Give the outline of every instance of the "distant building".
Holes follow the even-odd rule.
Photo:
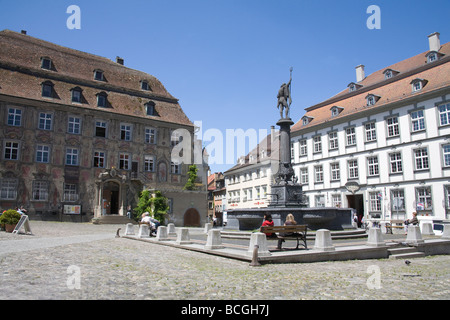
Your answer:
[[[187,180],[187,165],[174,161],[171,156],[172,148],[182,141],[176,129],[185,129],[188,133],[194,146],[194,126],[183,111],[176,98],[169,94],[160,81],[149,74],[125,67],[123,59],[118,57],[115,62],[105,58],[67,48],[22,34],[6,30],[0,32],[0,141],[2,150],[0,168],[0,210],[23,205],[28,209],[31,218],[42,219],[61,219],[71,217],[62,215],[63,211],[80,210],[88,218],[114,215],[125,216],[128,208],[136,206],[139,193],[144,189],[157,189],[170,199],[171,209],[168,219],[179,225],[200,225],[206,218],[206,190],[195,192],[183,192],[183,187]]]
[[[450,219],[450,42],[441,46],[438,32],[429,36],[429,50],[410,58],[386,67],[367,76],[362,65],[356,68],[356,81],[349,84],[345,90],[327,100],[306,109],[306,114],[292,128],[292,136],[294,168],[311,207],[351,207],[367,219],[404,219],[412,217],[412,212],[417,211],[421,219]]]
[[[245,156],[238,159],[238,163],[233,167],[224,173],[226,192],[226,210],[246,208],[263,208],[268,206],[271,200],[270,189],[273,179],[273,175],[278,168],[279,162],[278,158],[279,152],[278,134],[273,126],[270,133],[259,145]]]

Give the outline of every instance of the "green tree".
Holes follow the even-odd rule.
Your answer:
[[[188,176],[188,180],[183,189],[186,190],[196,190],[196,188],[195,181],[196,181],[198,174],[197,176],[198,168],[197,169],[196,165],[191,165],[190,167],[189,165]]]
[[[167,198],[162,195],[161,191],[156,190],[153,197],[152,194],[149,190],[143,190],[140,195],[137,207],[133,210],[135,214],[136,219],[140,220],[144,212],[149,212],[152,217],[156,219],[161,223],[163,223],[165,219],[164,215],[166,214],[168,209],[169,209],[168,202]]]

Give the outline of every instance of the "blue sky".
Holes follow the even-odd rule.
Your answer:
[[[203,134],[211,128],[220,130],[225,138],[225,129],[268,129],[279,120],[276,96],[281,83],[289,81],[289,68],[293,66],[292,103],[291,118],[296,122],[303,116],[305,108],[318,103],[345,89],[348,83],[355,81],[355,66],[365,64],[366,75],[399,61],[428,50],[428,35],[436,31],[441,32],[441,44],[450,40],[450,27],[448,20],[450,0],[435,0],[428,2],[413,0],[342,0],[338,1],[310,0],[133,0],[126,1],[108,0],[72,0],[44,1],[0,0],[0,29],[27,30],[29,35],[72,48],[106,57],[115,60],[116,56],[124,57],[126,66],[152,74],[160,80],[171,94],[180,100],[180,104],[191,121],[201,121]],[[69,15],[66,11],[71,4],[81,8],[81,30],[70,30],[65,26]],[[377,5],[381,11],[381,29],[367,29],[366,21],[372,15],[365,12],[370,5]],[[229,164],[211,164],[212,171],[224,171],[233,166]],[[210,145],[212,141],[205,141],[204,146]]]

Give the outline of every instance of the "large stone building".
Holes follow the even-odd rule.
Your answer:
[[[364,65],[356,68],[356,81],[350,83],[346,89],[333,97],[306,109],[306,114],[292,127],[292,136],[294,168],[311,207],[354,207],[360,216],[369,220],[398,219],[410,218],[416,210],[422,219],[444,220],[450,218],[450,42],[441,46],[439,32],[429,35],[429,50],[365,76]]]
[[[27,208],[31,217],[45,219],[67,219],[69,213],[77,213],[79,209],[87,219],[111,215],[126,215],[127,208],[135,206],[140,192],[144,189],[157,189],[170,199],[171,207],[168,219],[179,225],[200,225],[206,218],[206,190],[186,192],[182,190],[186,180],[187,164],[176,162],[171,155],[173,149],[181,140],[178,129],[183,129],[194,146],[194,126],[183,111],[178,102],[154,76],[124,66],[124,60],[118,57],[116,61],[63,47],[21,33],[5,30],[0,32],[0,142],[2,147],[0,170],[0,210],[23,205]]]

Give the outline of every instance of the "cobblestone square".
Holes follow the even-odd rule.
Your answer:
[[[440,300],[450,298],[450,256],[446,255],[412,259],[409,266],[402,260],[392,260],[388,259],[297,264],[267,264],[260,267],[252,267],[246,262],[122,238],[115,238],[116,231],[121,225],[100,225],[31,221],[32,235],[17,235],[0,232],[0,299],[13,299],[36,300],[46,299],[67,300],[230,300],[295,300],[300,299],[337,300],[408,300],[425,299]],[[72,270],[79,270],[79,289],[73,286],[76,274]],[[373,281],[378,271],[379,283]]]

